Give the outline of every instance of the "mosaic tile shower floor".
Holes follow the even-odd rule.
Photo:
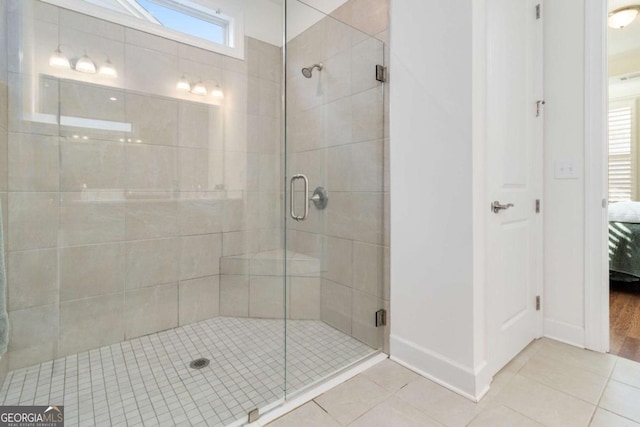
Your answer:
[[[57,359],[9,373],[0,391],[0,401],[4,405],[64,405],[66,426],[156,426],[179,425],[224,426],[239,420],[246,420],[246,413],[255,408],[260,408],[283,397],[284,371],[284,321],[277,320],[218,317],[197,323]],[[372,353],[372,348],[319,321],[291,321],[287,323],[287,376],[288,392],[299,390]],[[200,357],[210,358],[210,365],[200,370],[189,369],[189,362]]]

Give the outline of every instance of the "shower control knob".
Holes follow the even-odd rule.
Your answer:
[[[317,187],[314,191],[312,196],[309,200],[314,204],[317,209],[322,210],[327,207],[328,201],[328,194],[326,190],[322,187]]]

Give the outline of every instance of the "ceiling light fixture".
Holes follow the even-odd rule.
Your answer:
[[[631,6],[627,6],[613,11],[609,13],[608,20],[608,27],[616,29],[623,29],[634,21],[640,11],[640,5],[633,5]]]

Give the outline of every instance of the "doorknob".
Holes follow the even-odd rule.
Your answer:
[[[514,207],[514,204],[510,203],[503,205],[498,201],[494,201],[491,205],[491,208],[493,212],[497,214],[498,213],[502,210],[506,210],[512,207]]]

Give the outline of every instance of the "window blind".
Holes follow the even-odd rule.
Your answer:
[[[609,152],[608,171],[609,201],[614,202],[632,200],[634,183],[633,184],[632,134],[632,107],[610,108],[608,121],[609,133]]]

